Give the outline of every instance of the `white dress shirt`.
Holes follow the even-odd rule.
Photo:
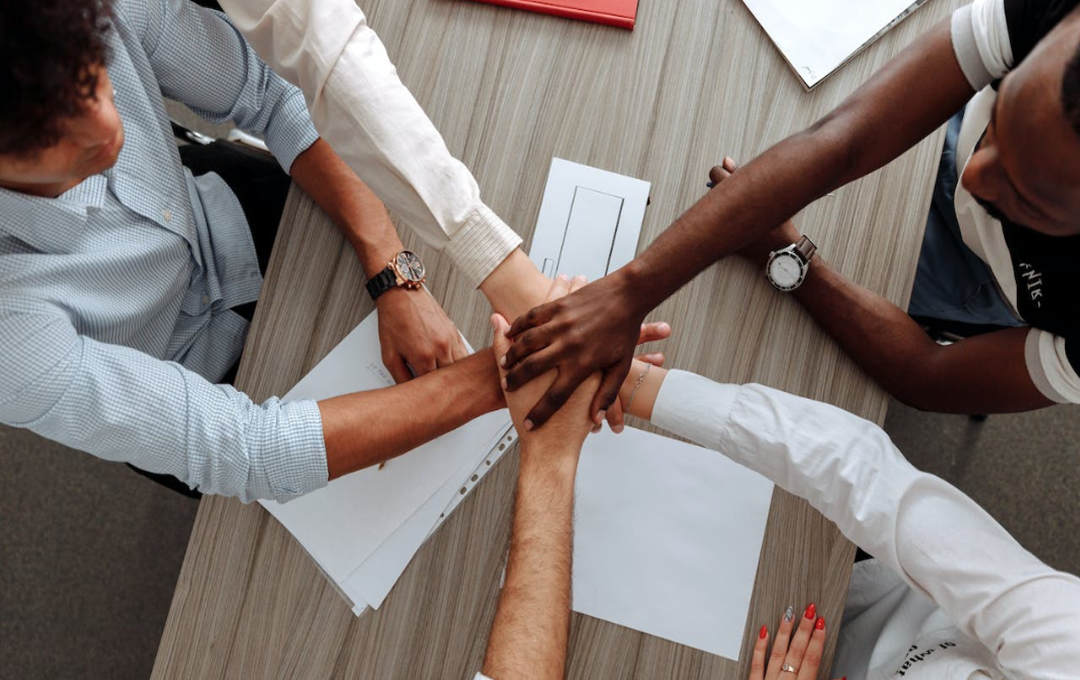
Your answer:
[[[353,0],[221,0],[221,5],[260,55],[277,73],[303,89],[315,128],[393,212],[431,244],[444,250],[473,285],[479,285],[521,242],[521,238],[481,201],[477,183],[466,167],[451,155],[439,133],[400,79],[384,47]]]
[[[849,680],[1010,678],[1073,679],[1080,677],[1080,578],[1050,568],[1024,549],[993,518],[955,487],[910,465],[879,427],[840,409],[758,385],[722,385],[690,373],[670,371],[654,405],[652,423],[726,455],[808,501],[876,560],[857,565],[842,626],[832,676],[846,675]]]

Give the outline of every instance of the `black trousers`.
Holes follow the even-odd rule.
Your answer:
[[[197,176],[213,171],[220,175],[239,200],[251,231],[261,272],[265,273],[269,260],[291,181],[272,157],[260,151],[227,141],[218,141],[208,145],[190,144],[179,148],[182,163]],[[129,465],[135,472],[179,493],[192,498],[201,498],[202,494],[192,489],[173,476],[148,472]],[[233,309],[250,321],[253,317],[255,306],[254,302]],[[236,370],[235,365],[221,381],[230,384],[235,380]]]

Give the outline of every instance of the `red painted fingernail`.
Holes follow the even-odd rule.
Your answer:
[[[765,639],[766,638],[768,634],[768,630],[766,625],[763,625],[760,630],[759,634],[759,638],[761,639]]]
[[[816,615],[816,607],[814,603],[811,603],[806,609],[804,615],[806,619],[814,619]]]
[[[824,630],[825,626],[825,621],[824,617],[819,617],[816,622],[815,626],[817,630]]]

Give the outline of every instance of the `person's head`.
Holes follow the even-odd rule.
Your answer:
[[[105,69],[111,0],[36,0],[29,2],[2,0],[0,8],[0,92],[4,93],[0,105],[0,186],[47,195],[55,188],[67,188],[114,165],[123,143],[123,127],[113,102],[113,88]]]
[[[1080,234],[1080,13],[1074,11],[1043,39],[1019,67],[1008,74],[1000,84],[991,122],[961,177],[962,185],[994,215],[1049,235],[1066,236]]]

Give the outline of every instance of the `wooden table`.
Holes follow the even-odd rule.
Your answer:
[[[367,0],[366,8],[403,77],[445,137],[452,152],[474,171],[488,203],[527,239],[535,223],[550,160],[555,155],[653,182],[641,244],[647,244],[705,191],[706,171],[726,154],[743,161],[819,118],[912,39],[959,5],[961,0],[934,0],[812,92],[806,93],[739,0],[641,0],[638,28],[630,32],[458,0]],[[259,505],[208,496],[201,504],[155,664],[153,678],[470,678],[481,666],[507,544],[517,456],[505,457],[414,560],[381,609],[357,619],[293,538]],[[670,364],[725,381],[757,381],[840,406],[881,423],[887,399],[812,323],[797,305],[772,291],[759,271],[729,260],[705,272],[650,317],[672,321],[677,335],[665,347]],[[715,678],[745,680],[753,634],[764,621],[772,627],[785,607],[814,601],[828,621],[837,622],[845,600],[854,547],[807,504],[777,489],[773,500],[740,664],[581,615],[574,615],[570,645],[569,678]],[[372,309],[355,256],[324,215],[293,187],[237,382],[257,400],[284,393]],[[884,169],[817,202],[796,218],[827,258],[852,279],[904,305],[910,289],[941,143],[940,131]],[[403,239],[428,262],[431,289],[475,347],[488,343],[487,304],[439,254],[424,246],[405,227]],[[837,628],[834,624],[827,653],[831,658]]]

